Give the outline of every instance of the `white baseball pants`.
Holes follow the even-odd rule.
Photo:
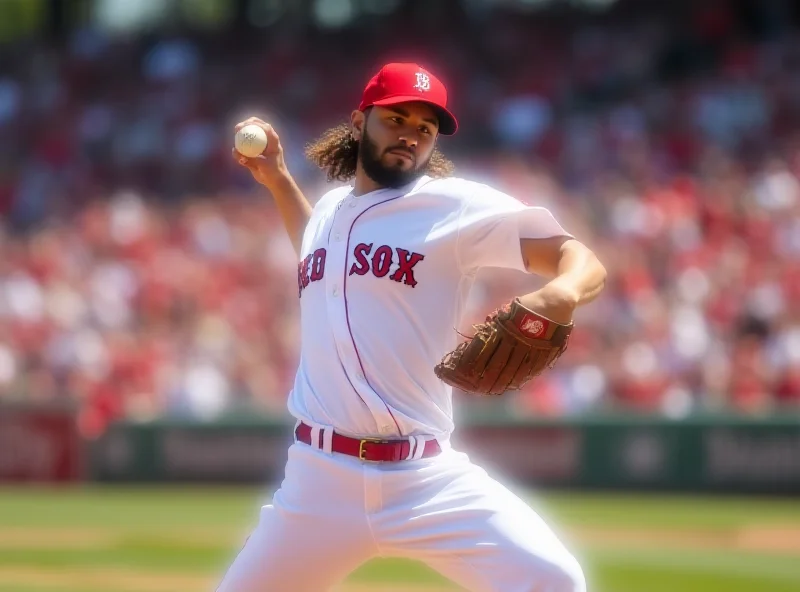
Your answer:
[[[546,524],[528,505],[469,461],[467,456],[445,445],[442,453],[433,458],[392,463],[364,463],[349,456],[325,453],[301,442],[290,446],[285,478],[270,505],[263,506],[259,523],[232,564],[217,592],[321,592],[331,588],[364,562],[375,556],[406,557],[424,562],[465,589],[476,592],[585,592],[586,586],[581,567]]]

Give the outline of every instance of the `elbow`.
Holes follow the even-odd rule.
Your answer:
[[[589,248],[582,244],[573,244],[572,247],[582,251],[583,259],[583,269],[587,271],[590,278],[589,282],[594,284],[595,288],[593,291],[598,293],[605,288],[608,273],[605,267],[594,252]]]
[[[607,280],[608,272],[595,253],[585,245],[575,240],[569,240],[561,248],[561,255],[555,275],[565,274],[574,277],[578,275],[585,301],[592,300],[605,289]]]
[[[608,274],[607,270],[594,253],[590,253],[593,261],[594,277],[596,281],[596,292],[599,293],[605,288]]]
[[[595,299],[605,288],[608,274],[605,267],[593,251],[583,245],[583,263],[582,267],[583,271],[584,301],[587,302]]]
[[[606,269],[604,265],[595,257],[598,272],[599,286],[600,291],[605,288],[608,274]]]
[[[604,265],[595,257],[596,281],[596,286],[593,292],[592,299],[596,298],[605,289],[607,281],[607,271]]]

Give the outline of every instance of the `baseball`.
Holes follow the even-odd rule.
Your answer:
[[[238,152],[247,157],[256,157],[262,154],[268,143],[266,133],[260,126],[254,124],[250,124],[241,128],[235,135],[235,147]]]

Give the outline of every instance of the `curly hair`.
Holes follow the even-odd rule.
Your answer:
[[[306,146],[305,155],[310,161],[325,171],[328,181],[350,181],[355,177],[358,158],[358,142],[354,137],[349,125],[343,123],[326,131],[316,140]],[[452,175],[455,166],[435,147],[433,152],[424,172],[434,178],[444,178]]]

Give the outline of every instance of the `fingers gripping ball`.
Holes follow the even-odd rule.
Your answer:
[[[244,156],[252,158],[261,155],[267,146],[267,136],[264,130],[259,125],[251,124],[243,127],[235,134],[235,147],[238,152]]]
[[[563,325],[551,321],[524,307],[516,299],[510,304],[488,316],[485,322],[475,326],[475,335],[448,354],[434,368],[436,375],[444,382],[469,393],[485,395],[500,395],[510,390],[517,390],[547,369],[552,369],[556,361],[566,349],[573,324]]]

